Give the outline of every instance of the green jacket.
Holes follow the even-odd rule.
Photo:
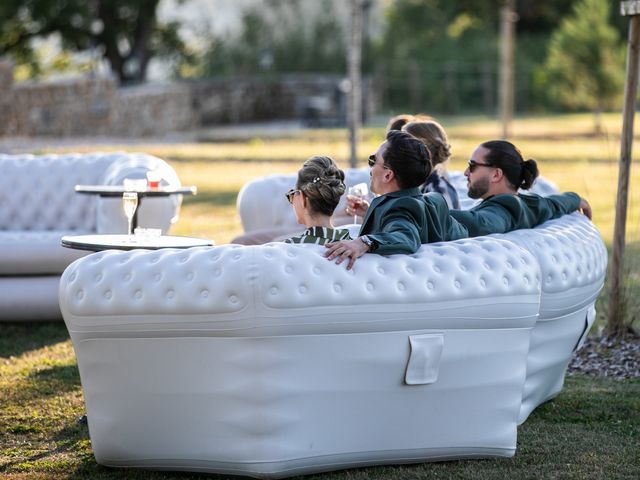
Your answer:
[[[379,196],[373,200],[363,220],[359,235],[367,235],[377,243],[375,253],[387,255],[392,254],[410,254],[415,252],[419,249],[421,244],[460,239],[468,237],[467,229],[449,215],[449,209],[443,196],[438,193],[428,193],[423,195],[418,188],[410,188]]]
[[[505,233],[513,230],[525,228],[532,228],[546,221],[577,210],[580,204],[580,197],[576,194],[570,192],[543,197],[533,194],[524,195],[520,194],[515,195],[503,194],[490,197],[469,210],[452,210],[451,215],[468,229],[469,236],[473,237],[496,233]]]

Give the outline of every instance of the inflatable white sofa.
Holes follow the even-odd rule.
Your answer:
[[[275,478],[365,465],[409,463],[479,457],[510,457],[516,450],[517,427],[536,405],[558,393],[571,352],[578,347],[593,320],[593,302],[603,283],[607,256],[598,232],[586,218],[575,213],[526,232],[425,245],[414,255],[364,255],[350,271],[323,258],[323,246],[274,243],[258,246],[226,245],[185,250],[99,252],[78,260],[65,270],[60,285],[60,306],[76,352],[85,399],[92,446],[97,462],[109,466],[193,471]]]
[[[125,233],[126,223],[120,200],[74,193],[75,184],[121,185],[125,178],[145,178],[146,172],[152,169],[160,170],[165,184],[179,186],[179,180],[174,170],[165,161],[143,154],[111,153],[48,155],[0,155],[0,258],[0,321],[48,320],[61,318],[58,302],[58,290],[60,275],[71,262],[87,253],[61,247],[60,240],[63,235],[93,233]],[[164,198],[150,198],[143,201],[139,214],[139,225],[160,228],[166,232],[178,216],[181,199],[175,196]]]
[[[543,269],[542,297],[540,316],[534,330],[527,370],[527,381],[519,422],[523,422],[537,405],[557,395],[563,386],[565,372],[573,352],[578,345],[582,343],[595,318],[595,299],[601,288],[606,268],[606,250],[598,232],[586,219],[574,215],[567,216],[561,221],[553,221],[533,230],[524,230],[508,234],[505,238],[515,240],[535,255]],[[245,232],[263,229],[270,225],[296,225],[295,215],[282,193],[296,184],[296,174],[276,174],[257,178],[245,184],[238,195],[237,206]],[[448,172],[449,180],[456,189],[463,209],[471,208],[477,201],[467,196],[466,177],[459,171]],[[369,183],[369,168],[345,170],[345,183],[349,186],[362,182]],[[547,179],[539,177],[530,191],[543,196],[559,192],[557,187]],[[577,266],[574,272],[560,271],[557,259],[561,255],[567,257],[578,256],[572,260],[578,265],[584,256],[589,259],[586,267]],[[598,282],[593,280],[594,273],[587,270],[597,261]],[[560,233],[570,236],[570,241],[562,243],[554,237]],[[346,205],[346,194],[335,211],[341,212]],[[557,286],[555,282],[563,282],[565,289],[556,294]],[[353,235],[357,235],[358,229],[356,225],[348,225]],[[566,295],[571,295],[574,303],[567,299]],[[584,331],[584,336],[575,336]]]

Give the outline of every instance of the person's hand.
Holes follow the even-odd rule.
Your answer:
[[[345,211],[347,215],[353,215],[357,216],[364,217],[369,207],[369,203],[365,199],[354,196],[348,195],[347,198],[347,205]]]
[[[592,219],[592,209],[590,205],[587,200],[581,197],[580,202],[579,210],[586,216],[590,219]]]
[[[369,246],[359,239],[353,240],[344,240],[326,244],[325,246],[327,250],[324,255],[329,261],[336,259],[336,264],[341,264],[345,259],[349,259],[347,266],[347,270],[350,270],[353,266],[357,258],[358,258],[365,254],[369,250]]]

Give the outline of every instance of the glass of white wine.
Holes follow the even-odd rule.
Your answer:
[[[367,183],[360,183],[353,186],[349,187],[347,194],[348,199],[350,197],[355,201],[356,205],[360,204],[364,198],[369,192]],[[358,222],[358,216],[354,214],[354,224]]]
[[[138,194],[135,192],[124,192],[122,197],[123,201],[123,209],[126,216],[128,220],[128,240],[132,242],[132,222],[138,203]]]

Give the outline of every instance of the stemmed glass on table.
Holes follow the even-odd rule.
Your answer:
[[[123,203],[123,209],[126,216],[128,220],[128,239],[131,243],[132,239],[132,222],[138,203],[138,194],[135,192],[124,192],[122,197]]]
[[[349,198],[358,206],[361,204],[365,197],[369,192],[367,183],[360,183],[353,186],[349,187],[347,194],[347,198]],[[354,214],[354,223],[357,223],[358,216]]]

